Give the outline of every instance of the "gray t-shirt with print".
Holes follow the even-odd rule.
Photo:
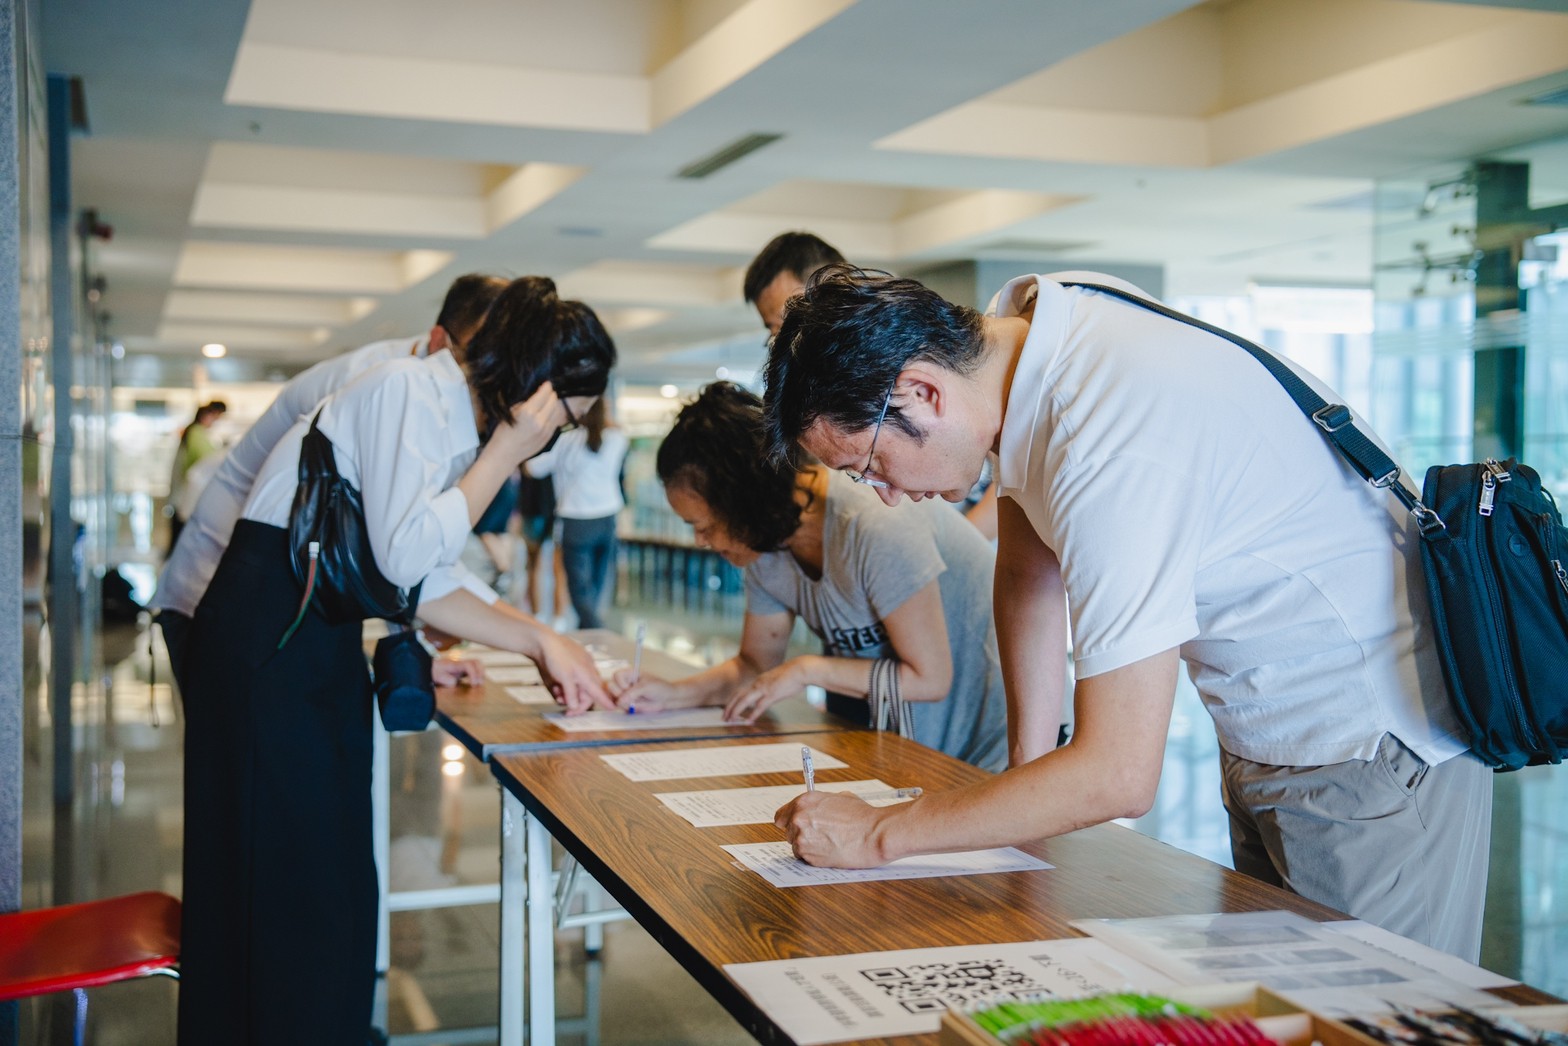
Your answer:
[[[882,620],[933,580],[939,584],[954,669],[952,690],[942,702],[910,702],[916,741],[988,770],[1000,771],[1006,763],[1005,699],[991,604],[994,553],[988,541],[953,507],[944,503],[903,501],[890,508],[873,492],[835,472],[829,475],[823,539],[824,567],[820,581],[811,579],[788,551],[763,554],[745,571],[748,612],[763,615],[793,611],[823,640],[825,655],[869,659],[895,656]]]

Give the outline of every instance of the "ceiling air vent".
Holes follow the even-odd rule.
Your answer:
[[[690,179],[704,178],[734,163],[755,151],[780,139],[783,135],[774,133],[752,133],[727,144],[713,153],[682,168],[677,172],[678,177]]]

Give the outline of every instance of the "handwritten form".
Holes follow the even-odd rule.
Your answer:
[[[813,867],[796,858],[788,841],[727,845],[722,848],[776,887],[786,887],[883,881],[1051,869],[1052,865],[1015,848],[1000,848],[957,853],[926,855],[902,859],[877,868],[865,869],[842,869]]]
[[[711,728],[738,725],[724,722],[722,707],[682,709],[661,712],[629,714],[623,712],[593,711],[576,715],[548,714],[543,717],[561,729],[570,732],[611,731],[647,731],[667,729]]]
[[[806,791],[803,784],[714,790],[661,793],[654,795],[661,803],[696,827],[712,827],[747,824],[771,824],[778,808]],[[875,779],[824,784],[820,790],[826,792],[878,793],[892,790],[884,782]],[[883,798],[868,801],[877,807],[911,801],[907,798]]]
[[[709,747],[600,755],[601,759],[632,781],[646,781],[800,771],[802,746],[798,743],[783,742],[772,744]],[[844,768],[847,764],[825,753],[811,749],[817,769]]]

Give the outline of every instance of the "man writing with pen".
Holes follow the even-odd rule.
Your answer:
[[[731,721],[752,722],[775,702],[816,684],[828,691],[828,711],[863,724],[871,722],[870,703],[880,704],[886,722],[918,742],[992,771],[1005,761],[1004,699],[990,605],[993,558],[989,544],[959,515],[939,505],[908,505],[889,511],[871,491],[814,463],[777,470],[764,462],[761,400],[737,385],[721,382],[706,387],[681,413],[658,453],[657,468],[672,509],[694,527],[696,540],[745,570],[747,608],[739,654],[701,673],[674,682],[624,670],[609,685],[618,707],[643,712],[697,706],[722,706]],[[824,642],[823,654],[789,658],[788,645],[796,615]]]

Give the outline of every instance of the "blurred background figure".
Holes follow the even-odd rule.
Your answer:
[[[168,549],[171,553],[201,491],[221,460],[222,447],[211,434],[212,425],[228,410],[223,400],[212,400],[198,407],[193,421],[182,430],[172,465],[169,503],[172,514]]]
[[[556,514],[561,520],[560,546],[565,567],[567,586],[580,628],[600,628],[617,550],[616,519],[625,503],[620,477],[629,445],[626,435],[610,421],[602,398],[578,420],[578,427],[564,433],[552,448],[525,463],[526,472],[535,477],[555,476]]]
[[[567,584],[560,542],[555,539],[556,505],[554,482],[550,477],[535,478],[525,471],[521,474],[517,504],[520,533],[524,551],[525,589],[527,601],[525,609],[544,619],[560,620],[565,617],[568,606]],[[543,583],[542,576],[547,576],[548,584]],[[550,607],[543,601],[549,598]]]

